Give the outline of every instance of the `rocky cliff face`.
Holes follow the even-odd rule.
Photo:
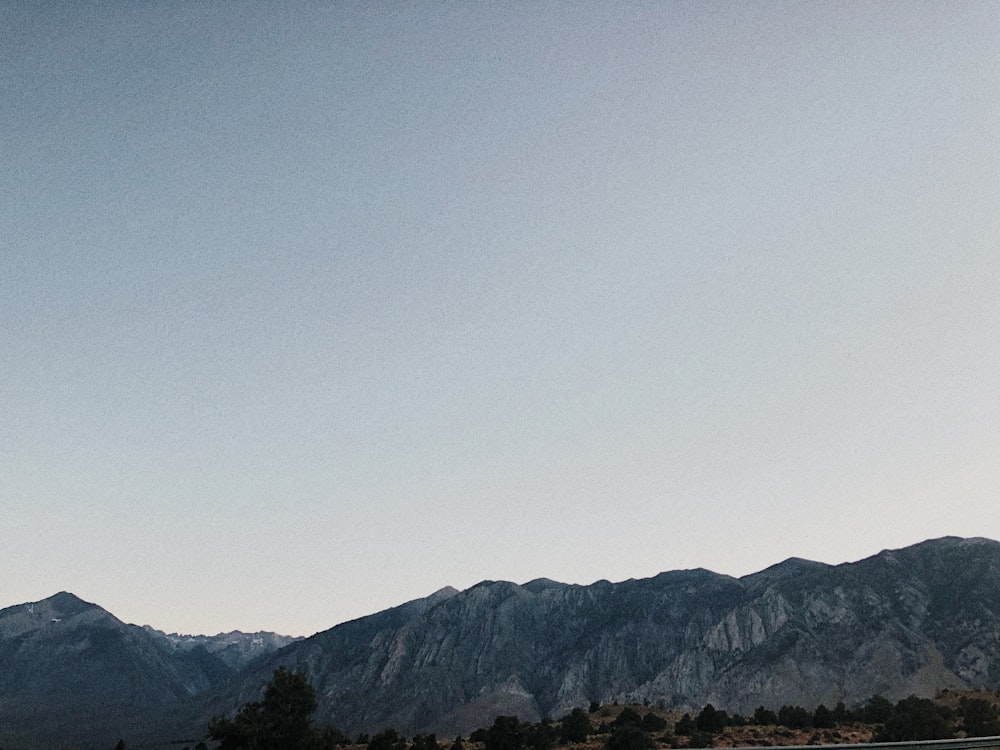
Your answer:
[[[249,700],[279,662],[305,671],[321,696],[321,717],[352,733],[394,726],[405,732],[432,731],[448,736],[486,725],[499,713],[515,713],[528,720],[560,715],[592,701],[648,701],[673,708],[696,710],[708,702],[734,712],[751,712],[757,705],[856,703],[878,693],[895,700],[910,694],[927,696],[944,687],[997,688],[1000,684],[1000,544],[986,540],[941,539],[837,567],[793,559],[739,580],[702,570],[669,572],[650,579],[576,586],[540,580],[523,585],[488,581],[462,592],[451,591],[337,627],[282,650],[246,675],[234,697]]]

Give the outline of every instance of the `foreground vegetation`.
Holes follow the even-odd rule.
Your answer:
[[[760,706],[749,716],[730,714],[709,704],[696,714],[678,714],[644,706],[592,705],[586,710],[579,707],[560,719],[530,723],[511,716],[497,716],[492,725],[463,738],[442,742],[434,734],[405,738],[392,728],[351,739],[334,727],[315,727],[311,719],[317,705],[315,693],[303,674],[277,669],[261,701],[245,704],[233,718],[214,718],[208,729],[208,738],[218,750],[335,750],[350,745],[365,750],[552,750],[557,747],[574,746],[591,750],[654,750],[658,748],[688,748],[905,741],[1000,735],[1000,700],[994,693],[962,693],[946,691],[933,700],[911,696],[895,703],[876,695],[862,705],[851,709],[840,703],[832,708],[821,705],[811,709],[787,705],[774,710]],[[201,742],[193,750],[206,750],[209,746]]]

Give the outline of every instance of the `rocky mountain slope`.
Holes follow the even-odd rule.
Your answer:
[[[751,712],[757,705],[858,703],[877,693],[894,700],[912,694],[926,697],[943,688],[994,688],[1000,685],[1000,544],[989,540],[945,538],[836,567],[793,558],[741,580],[702,570],[668,572],[650,579],[579,586],[539,580],[524,585],[486,581],[463,592],[449,591],[328,630],[273,654],[243,675],[235,688],[212,696],[216,712],[251,698],[279,663],[305,672],[320,694],[320,717],[351,733],[393,726],[405,732],[434,731],[446,737],[488,724],[497,713],[515,713],[527,720],[560,715],[592,701],[646,702],[692,711],[709,702],[733,712]]]
[[[489,724],[498,713],[533,721],[591,703],[633,702],[694,711],[709,703],[732,712],[749,713],[757,706],[858,704],[877,693],[894,700],[913,694],[929,697],[942,688],[1000,688],[1000,542],[947,537],[835,567],[794,558],[739,580],[704,570],[673,571],[648,579],[577,586],[541,579],[522,585],[488,580],[462,592],[452,589],[335,627],[248,662],[225,664],[223,641],[190,641],[123,624],[104,611],[67,594],[0,611],[0,746],[31,748],[40,726],[61,743],[100,746],[120,736],[143,742],[200,739],[211,716],[227,713],[258,696],[278,665],[305,672],[320,698],[317,720],[333,723],[351,735],[394,727],[408,736],[422,731],[450,737]]]

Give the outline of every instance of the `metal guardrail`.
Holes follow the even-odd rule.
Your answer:
[[[738,750],[812,750],[836,748],[836,750],[988,750],[992,749],[1000,750],[1000,736],[903,742],[890,742],[843,744],[784,745],[742,747]]]

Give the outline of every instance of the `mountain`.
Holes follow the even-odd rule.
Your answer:
[[[393,726],[406,733],[434,731],[447,737],[489,724],[497,714],[516,714],[527,720],[556,717],[593,701],[650,702],[669,708],[696,710],[709,703],[732,712],[752,712],[756,706],[857,704],[876,693],[895,700],[911,694],[930,696],[940,688],[1000,688],[1000,544],[991,540],[944,538],[837,567],[794,558],[739,580],[704,570],[670,571],[649,579],[578,586],[541,579],[523,585],[487,581],[462,592],[448,591],[333,628],[274,653],[241,675],[237,682],[211,694],[212,709],[219,714],[255,697],[278,664],[305,672],[320,696],[319,717],[351,734]]]
[[[0,609],[0,745],[7,747],[53,746],[81,738],[102,738],[109,748],[116,738],[141,729],[151,715],[158,715],[165,707],[202,692],[223,681],[232,679],[239,668],[245,667],[254,648],[260,656],[291,640],[281,636],[232,634],[173,643],[168,635],[122,622],[97,605],[83,601],[71,593],[62,592],[42,601]],[[244,640],[259,646],[242,647]]]
[[[262,631],[248,633],[233,631],[212,636],[196,635],[168,634],[146,625],[143,629],[158,639],[162,647],[172,653],[181,657],[196,655],[200,657],[202,651],[221,663],[231,671],[238,671],[260,656],[270,653],[301,638]]]
[[[700,569],[668,572],[646,579],[581,586],[540,579],[522,585],[488,580],[461,592],[447,587],[428,597],[343,624],[272,651],[281,641],[262,639],[267,652],[253,659],[254,636],[175,636],[124,624],[108,613],[69,594],[0,611],[0,746],[26,749],[71,744],[84,747],[109,747],[121,736],[131,745],[193,744],[204,735],[210,716],[234,712],[242,703],[257,699],[278,665],[304,672],[318,693],[317,721],[333,723],[350,735],[394,727],[406,735],[429,732],[451,737],[491,723],[497,714],[516,714],[526,721],[558,716],[591,702],[644,702],[693,712],[708,703],[731,712],[750,713],[756,706],[860,704],[876,693],[894,700],[913,694],[927,697],[944,688],[1000,688],[1000,542],[946,537],[837,567],[795,558],[739,579]]]

